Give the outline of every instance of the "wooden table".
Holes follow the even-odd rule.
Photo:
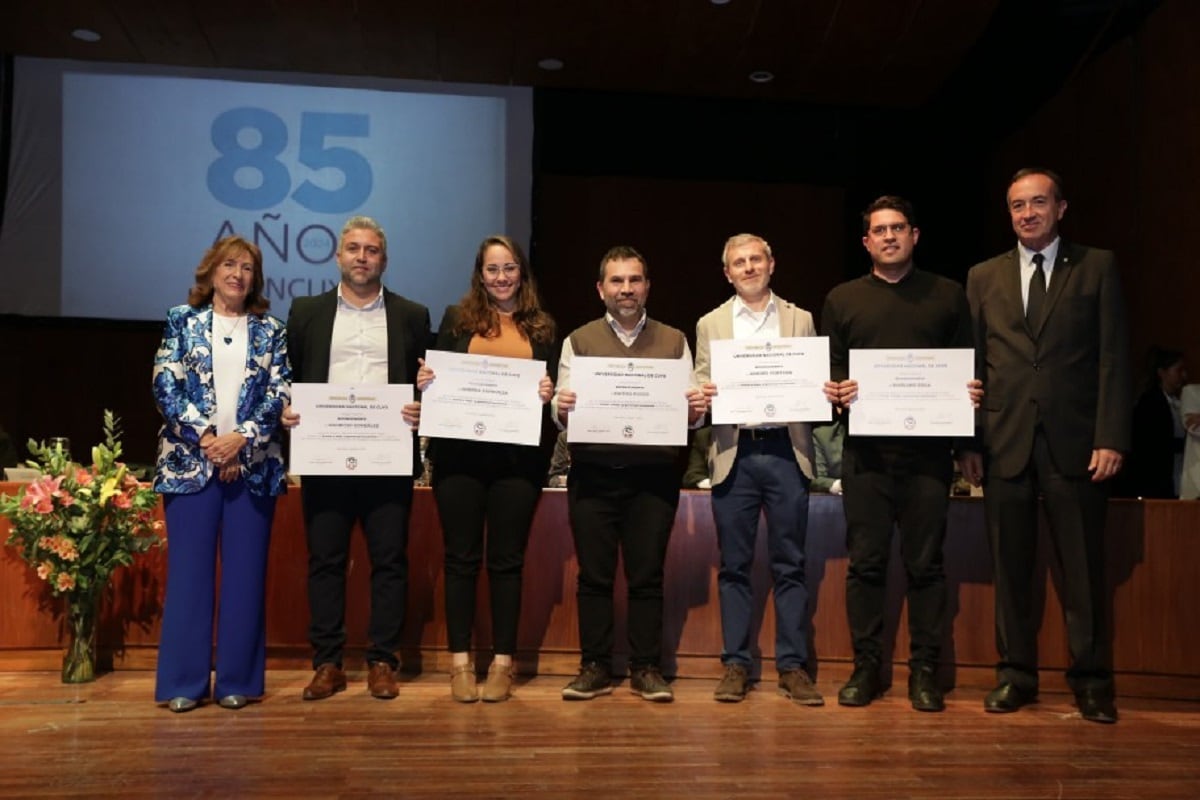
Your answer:
[[[1113,501],[1109,509],[1108,545],[1118,691],[1153,696],[1200,698],[1200,644],[1185,621],[1200,608],[1200,501]],[[667,557],[665,616],[666,673],[687,676],[718,676],[721,645],[715,531],[707,491],[683,492]],[[577,571],[567,518],[565,491],[546,490],[537,512],[527,552],[518,659],[523,673],[573,674],[578,660],[575,586]],[[945,552],[953,630],[943,650],[949,678],[958,685],[989,685],[994,661],[993,591],[981,500],[964,498],[951,501]],[[307,642],[306,550],[298,487],[279,500],[272,536],[267,590],[269,666],[279,668],[305,667],[312,655]],[[846,553],[841,498],[815,494],[811,500],[807,571],[811,598],[812,649],[819,660],[836,671],[853,657],[845,614]],[[64,624],[59,603],[12,549],[5,548],[0,564],[0,670],[58,669]],[[441,538],[437,513],[430,490],[418,488],[411,522],[409,602],[401,657],[407,670],[446,670]],[[165,580],[165,551],[155,551],[116,575],[106,598],[100,629],[100,650],[110,655],[115,669],[153,667]],[[360,664],[367,619],[369,563],[361,536],[354,536],[347,591],[348,667]],[[1065,627],[1054,590],[1055,578],[1043,555],[1038,566],[1046,588],[1040,645],[1047,689],[1056,685],[1067,662]],[[903,573],[894,551],[889,586],[887,633],[896,663],[906,660],[908,635],[903,613]],[[757,648],[767,662],[773,654],[773,616],[763,535],[753,575],[761,621]],[[476,639],[480,647],[488,646],[486,589],[482,582]],[[623,648],[624,587],[619,581],[617,643]],[[0,493],[13,493],[16,485],[0,483]],[[0,537],[7,537],[8,521],[0,519]]]

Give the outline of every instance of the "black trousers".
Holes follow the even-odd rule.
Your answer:
[[[346,637],[344,621],[346,574],[353,523],[361,522],[371,563],[371,600],[366,657],[368,662],[382,661],[396,667],[404,619],[408,580],[407,541],[413,494],[413,479],[396,477],[309,477],[302,480],[302,502],[308,541],[308,593],[310,612],[310,641],[314,650],[313,668],[329,662],[341,666]]]
[[[885,617],[886,581],[894,526],[899,528],[901,558],[905,567],[910,645],[910,666],[933,666],[938,663],[946,624],[946,584],[943,552],[948,508],[951,462],[948,445],[942,453],[917,453],[910,457],[894,454],[886,458],[860,457],[848,448],[844,455],[842,476],[849,562],[846,593],[847,611],[856,663],[873,662],[877,667],[884,659],[881,640]]]
[[[576,462],[572,466],[568,488],[568,507],[579,569],[577,595],[582,663],[596,662],[611,671],[614,640],[614,587],[619,553],[623,558],[628,610],[627,627],[631,669],[647,666],[661,666],[662,646],[664,561],[679,499],[681,475],[673,464],[655,464],[616,468]]]
[[[1104,553],[1104,527],[1108,500],[1106,484],[1093,483],[1089,476],[1071,477],[1064,475],[1054,463],[1040,428],[1035,434],[1031,460],[1023,472],[1009,480],[988,476],[985,487],[985,513],[995,572],[996,643],[1000,658],[997,669],[998,679],[1031,691],[1038,688],[1037,622],[1033,610],[1033,581],[1038,548],[1038,497],[1040,492],[1048,520],[1053,556],[1061,574],[1060,599],[1065,615],[1071,664],[1067,672],[1068,682],[1076,692],[1085,689],[1112,689],[1111,644],[1105,614],[1107,584]]]
[[[493,652],[510,656],[516,652],[525,553],[531,525],[545,476],[544,461],[532,447],[529,462],[539,469],[524,469],[522,464],[500,457],[512,447],[475,443],[470,460],[438,460],[434,466],[433,489],[440,517],[444,544],[445,598],[449,651],[466,653],[470,648],[475,616],[478,577],[484,558],[486,529],[486,557],[491,611]]]

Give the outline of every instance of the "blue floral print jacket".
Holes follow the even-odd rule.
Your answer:
[[[155,358],[152,378],[154,398],[165,423],[160,430],[154,489],[163,494],[187,494],[201,490],[213,476],[215,467],[206,457],[198,442],[215,424],[215,398],[212,357],[212,307],[195,308],[185,304],[169,310],[162,340]],[[286,491],[286,477],[280,442],[280,413],[290,400],[291,370],[288,362],[286,329],[281,321],[271,315],[247,315],[249,345],[237,407],[237,430],[249,443],[239,454],[241,474],[252,494],[276,496]]]

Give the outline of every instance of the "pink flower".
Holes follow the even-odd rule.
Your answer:
[[[53,497],[62,495],[60,488],[63,476],[56,477],[44,476],[29,484],[21,501],[22,510],[32,507],[37,513],[46,514],[53,510]]]
[[[59,573],[56,582],[56,586],[59,591],[66,591],[75,588],[75,579],[67,573]]]
[[[49,577],[53,570],[53,565],[48,561],[43,561],[37,568],[37,574],[40,580],[48,580]]]
[[[75,502],[75,498],[70,493],[65,490],[63,490],[58,493],[60,503],[63,507],[72,506]]]
[[[93,482],[93,476],[88,470],[81,468],[77,468],[75,478],[77,484],[82,487],[90,486]]]
[[[128,509],[132,507],[132,502],[129,496],[124,493],[118,493],[113,496],[112,501],[113,506],[120,509]]]

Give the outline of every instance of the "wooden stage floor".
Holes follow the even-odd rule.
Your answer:
[[[740,705],[712,701],[713,679],[677,679],[674,704],[651,704],[632,695],[623,681],[611,695],[588,702],[563,702],[558,694],[567,679],[550,675],[519,680],[515,697],[507,703],[462,705],[450,701],[446,673],[404,676],[399,699],[381,702],[366,695],[363,673],[352,673],[350,690],[320,703],[300,701],[309,671],[272,670],[265,701],[234,712],[209,704],[187,714],[173,714],[151,702],[154,676],[150,671],[116,671],[82,687],[63,686],[54,672],[0,673],[0,796],[7,797],[569,797],[587,794],[603,797],[996,798],[1195,798],[1200,796],[1200,704],[1122,697],[1117,726],[1082,722],[1066,694],[1044,694],[1040,703],[1013,715],[984,714],[981,689],[956,689],[942,715],[912,712],[904,696],[901,667],[894,690],[867,709],[839,708],[833,675],[818,682],[829,703],[823,708],[801,708],[776,695],[773,683],[764,682]]]

